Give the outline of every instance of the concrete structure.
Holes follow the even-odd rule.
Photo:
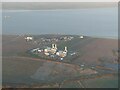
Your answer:
[[[56,55],[62,58],[66,56],[67,54],[67,47],[65,47],[64,51],[60,51],[56,52]]]
[[[44,49],[44,53],[55,54],[57,50],[57,45],[56,44],[52,44],[52,47],[46,47],[48,48]]]
[[[33,39],[33,37],[25,37],[25,40],[28,41],[32,41]]]
[[[65,59],[63,58],[67,56],[67,51],[68,53],[67,47],[64,48],[64,50],[58,51],[57,49],[57,45],[56,44],[52,44],[52,46],[50,47],[48,47],[42,50],[42,48],[40,51],[40,48],[36,48],[31,50],[31,52],[35,53],[39,53],[43,52],[46,56],[49,56],[53,58],[57,56],[59,56],[61,61],[62,60]]]
[[[85,37],[81,36],[79,37],[82,39]]]
[[[39,48],[34,48],[36,49],[32,49],[31,52],[36,52],[37,51],[38,53]]]

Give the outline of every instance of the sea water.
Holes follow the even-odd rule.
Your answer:
[[[72,9],[46,10],[31,10],[27,11],[13,10],[4,11],[3,9],[2,17],[3,15],[2,22],[2,26],[3,34],[43,34],[63,34],[82,35],[88,36],[103,37],[109,37],[114,38],[118,37],[118,12],[117,7],[112,7],[110,8],[99,8],[81,9]]]

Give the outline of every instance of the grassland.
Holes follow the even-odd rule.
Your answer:
[[[30,56],[25,52],[33,48],[39,47],[43,47],[43,45],[37,44],[33,42],[35,41],[27,42],[24,40],[24,36],[12,35],[3,35],[3,59],[2,63],[3,67],[3,87],[32,87],[36,88],[39,87],[44,88],[51,87],[49,88],[55,87],[60,88],[65,87],[65,88],[69,87],[74,88],[86,88],[97,87],[99,88],[110,87],[112,88],[117,87],[118,80],[117,82],[117,70],[111,70],[110,67],[104,66],[106,67],[103,66],[104,62],[102,62],[98,59],[105,57],[104,59],[108,64],[115,63],[114,61],[117,57],[117,56],[113,54],[113,50],[118,48],[117,44],[118,46],[117,40],[113,39],[110,39],[86,37],[82,40],[78,38],[73,39],[72,41],[60,42],[57,43],[60,50],[64,47],[62,46],[68,46],[68,50],[72,51],[76,51],[80,52],[80,56],[76,58],[72,58],[72,60],[67,59],[65,59],[69,61],[50,60],[48,59],[46,60],[39,57],[34,56]],[[81,70],[81,64],[85,64],[84,70]],[[98,66],[102,66],[102,68],[98,68]],[[48,46],[50,45],[48,42]],[[94,66],[94,68],[90,67]]]

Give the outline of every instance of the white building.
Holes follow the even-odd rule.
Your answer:
[[[82,39],[85,37],[81,36],[79,37]]]
[[[26,39],[24,40],[28,41],[32,41],[33,39],[33,37],[28,37],[30,36],[24,38]]]
[[[57,50],[57,45],[56,44],[52,44],[52,47],[47,47],[46,49],[44,49],[44,53],[55,54]],[[46,55],[46,54],[45,54]],[[48,55],[48,54],[47,55]]]
[[[62,58],[66,56],[67,54],[67,47],[65,47],[64,51],[60,51],[56,52],[56,56],[57,55]]]

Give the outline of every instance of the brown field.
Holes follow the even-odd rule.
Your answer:
[[[53,60],[46,60],[38,58],[32,57],[30,57],[26,55],[26,51],[32,48],[39,47],[41,47],[41,45],[37,45],[34,41],[30,42],[26,42],[24,39],[24,36],[10,35],[3,35],[3,44],[2,42],[3,48],[2,47],[3,53],[3,79],[3,87],[35,87],[33,88],[42,87],[40,88],[55,87],[60,88],[64,87],[83,88],[93,87],[97,84],[95,82],[99,83],[96,87],[116,87],[117,81],[116,77],[117,78],[116,74],[109,75],[111,73],[107,73],[108,75],[107,77],[98,77],[97,75],[101,76],[105,76],[104,74],[100,72],[101,69],[99,68],[92,69],[86,65],[94,65],[96,66],[102,63],[99,59],[104,57],[108,59],[107,63],[108,62],[112,62],[118,57],[111,51],[118,48],[118,44],[116,39],[104,39],[100,38],[92,39],[85,39],[83,42],[73,45],[76,48],[80,48],[77,50],[81,50],[82,54],[81,56],[77,58],[68,63],[63,61],[63,62]],[[84,62],[86,66],[84,70],[81,70],[80,64],[83,64]],[[111,69],[104,69],[105,68],[101,68],[105,71],[105,70],[109,70],[112,72]],[[103,86],[103,84],[104,80],[106,80],[106,81]],[[114,72],[118,73],[115,71],[114,71]],[[85,43],[88,42],[90,43]]]
[[[83,61],[93,63],[99,63],[98,60],[100,57],[106,57],[114,59],[118,57],[114,56],[112,50],[119,48],[118,47],[118,41],[113,39],[97,39],[97,40],[89,44],[84,47],[83,48],[83,49],[85,53],[81,58]]]

